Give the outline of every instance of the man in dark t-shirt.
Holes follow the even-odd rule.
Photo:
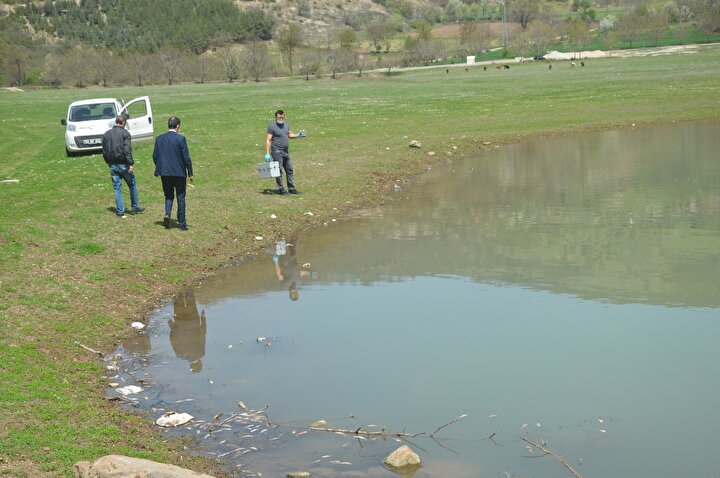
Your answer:
[[[289,126],[284,120],[285,114],[283,110],[277,110],[275,114],[275,120],[268,126],[267,131],[265,161],[275,160],[279,162],[281,169],[285,171],[287,186],[285,190],[282,179],[282,173],[276,179],[280,194],[299,194],[294,183],[294,178],[293,169],[289,152],[289,138],[302,138],[306,135],[302,129],[297,134],[290,131]]]

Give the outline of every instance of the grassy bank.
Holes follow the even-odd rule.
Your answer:
[[[144,316],[157,302],[230,260],[258,250],[284,232],[321,223],[363,205],[380,203],[386,187],[452,155],[471,154],[494,144],[538,137],[659,122],[720,118],[720,46],[701,46],[696,54],[587,60],[585,68],[558,61],[550,71],[546,63],[513,64],[509,70],[469,68],[427,70],[387,77],[279,81],[260,83],[84,90],[0,91],[0,179],[19,179],[19,183],[0,183],[0,472],[8,476],[68,476],[74,462],[115,452],[202,468],[208,464],[187,456],[178,444],[168,444],[147,420],[105,401],[103,364],[75,342],[108,353],[129,331],[128,323]],[[98,155],[66,159],[60,122],[70,101],[85,97],[116,96],[129,99],[142,95],[151,96],[159,134],[172,113],[181,117],[195,167],[196,185],[188,191],[188,233],[162,228],[163,198],[158,178],[152,177],[151,143],[136,143],[134,149],[143,215],[117,219],[107,167]],[[265,128],[278,107],[285,109],[291,128],[308,130],[309,137],[291,144],[300,196],[279,196],[260,193],[273,182],[256,178],[255,164],[263,159]],[[413,138],[422,142],[422,149],[407,148]]]

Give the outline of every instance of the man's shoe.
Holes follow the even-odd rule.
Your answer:
[[[289,193],[292,194],[300,194],[300,192],[296,190],[289,190]]]
[[[288,193],[288,191],[283,189],[281,190],[279,190],[279,194],[282,195],[287,195]]]
[[[127,215],[123,213],[124,214],[119,214],[118,217],[122,219],[128,218],[127,217]]]
[[[139,214],[145,211],[145,208],[139,207],[137,208],[132,210],[131,213],[132,214],[134,215]]]
[[[178,228],[182,231],[188,231],[189,227],[186,225],[182,226],[181,226]]]
[[[170,229],[170,216],[164,216],[163,220],[163,224],[166,229]]]

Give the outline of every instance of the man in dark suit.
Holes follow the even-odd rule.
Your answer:
[[[154,176],[160,176],[165,197],[165,215],[162,223],[166,229],[170,229],[170,219],[175,195],[178,205],[177,216],[179,228],[184,231],[188,230],[185,213],[185,200],[187,180],[193,181],[193,175],[192,164],[185,137],[179,134],[181,120],[175,116],[171,116],[168,121],[168,132],[156,137],[153,155],[153,160],[155,164]]]

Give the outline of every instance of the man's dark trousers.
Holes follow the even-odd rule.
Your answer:
[[[186,204],[185,200],[187,183],[187,178],[179,176],[161,176],[161,180],[165,199],[165,215],[170,216],[172,210],[174,198],[176,195],[178,206],[178,223],[181,228],[187,227],[185,210]]]
[[[281,167],[285,172],[288,191],[295,191],[293,168],[288,150],[282,150],[278,149],[272,151],[272,157],[274,161],[278,161]],[[278,187],[281,192],[285,190],[282,179],[282,176],[277,176],[276,180]]]

